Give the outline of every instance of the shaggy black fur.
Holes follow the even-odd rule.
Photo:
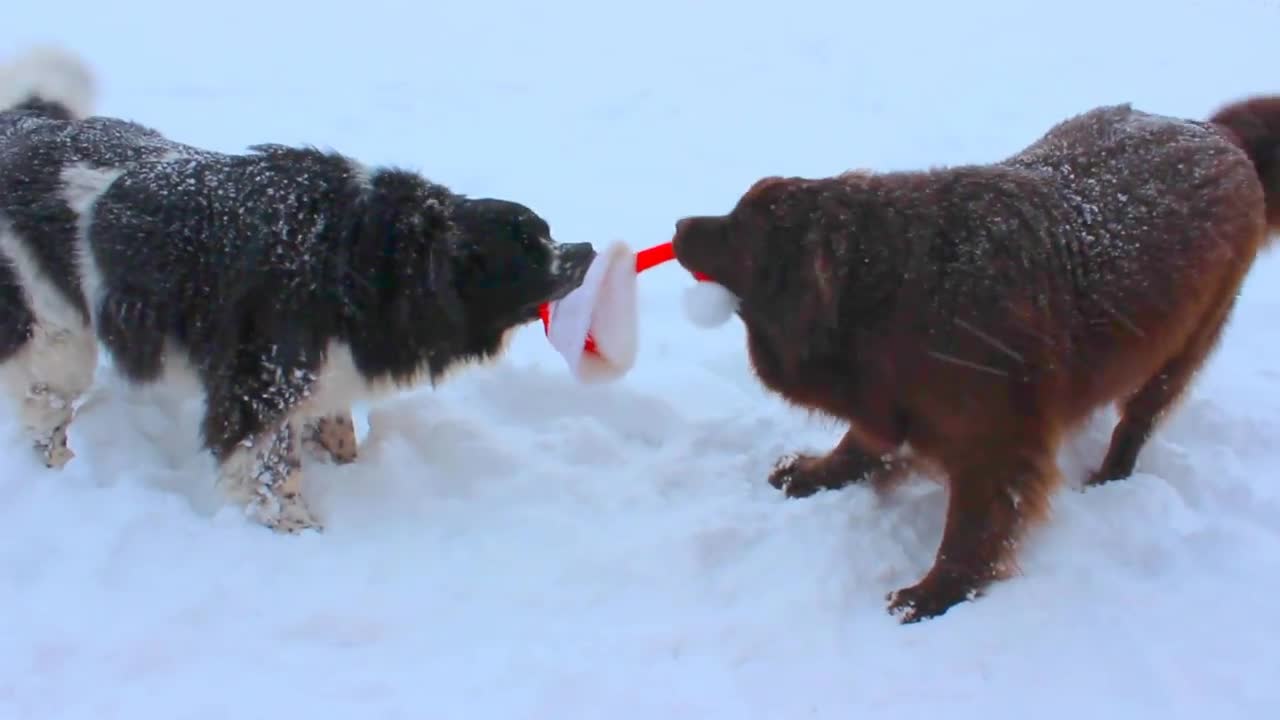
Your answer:
[[[0,115],[0,223],[32,257],[53,289],[92,327],[124,375],[135,382],[156,381],[175,350],[197,371],[210,400],[202,431],[206,445],[222,461],[241,443],[271,429],[310,393],[332,347],[345,346],[364,381],[406,384],[420,377],[434,381],[457,363],[495,357],[508,330],[536,319],[539,305],[562,297],[578,286],[595,254],[590,244],[557,245],[546,222],[527,207],[507,201],[467,198],[414,173],[394,168],[366,169],[338,153],[273,145],[254,146],[243,156],[213,153],[175,143],[136,123],[99,117],[67,121],[65,111],[42,112],[50,103],[32,102]],[[33,318],[12,267],[0,261],[0,362],[21,350]],[[77,213],[76,196],[86,199],[84,217]]]

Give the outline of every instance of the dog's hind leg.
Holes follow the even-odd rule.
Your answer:
[[[303,425],[301,440],[304,448],[315,457],[326,458],[337,464],[347,464],[357,459],[358,447],[354,423],[350,411],[308,418]]]
[[[36,324],[31,340],[20,350],[0,365],[0,381],[9,395],[20,403],[20,418],[37,457],[47,468],[60,468],[75,456],[68,443],[67,435],[75,410],[75,404],[92,384],[96,362],[96,346],[92,337],[85,331],[59,328],[49,329]]]
[[[92,386],[97,360],[97,344],[91,332],[79,314],[45,278],[15,234],[0,221],[0,386],[16,405],[21,424],[39,461],[49,468],[61,468],[75,455],[66,441],[77,401]]]
[[[1120,419],[1113,431],[1107,452],[1101,464],[1086,480],[1086,486],[1095,486],[1129,477],[1135,469],[1137,458],[1158,425],[1168,414],[1184,394],[1217,344],[1234,307],[1244,275],[1242,271],[1233,276],[1182,348],[1171,358],[1129,398],[1123,404]]]

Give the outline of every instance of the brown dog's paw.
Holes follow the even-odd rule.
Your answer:
[[[934,582],[927,578],[918,584],[886,594],[887,608],[888,612],[897,618],[901,624],[909,624],[943,615],[951,608],[963,602],[975,600],[981,595],[981,590],[972,583],[953,582]]]
[[[840,476],[831,472],[825,458],[802,454],[788,454],[779,459],[769,477],[768,481],[771,486],[782,491],[788,498],[801,498],[810,496],[822,490],[837,490],[850,483],[852,478]]]
[[[1126,479],[1131,474],[1103,466],[1098,468],[1089,474],[1083,486],[1087,488],[1100,486],[1115,481]]]

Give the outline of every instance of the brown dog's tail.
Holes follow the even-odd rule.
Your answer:
[[[1214,124],[1227,129],[1248,155],[1255,166],[1264,188],[1268,224],[1272,232],[1280,232],[1280,95],[1250,98],[1230,104],[1218,110],[1210,119]]]

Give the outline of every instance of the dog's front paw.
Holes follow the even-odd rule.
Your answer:
[[[810,495],[817,491],[810,484],[806,483],[802,466],[808,456],[792,453],[779,458],[769,476],[768,481],[771,486],[781,491],[788,497],[796,498]]]
[[[958,582],[936,582],[927,578],[918,584],[889,593],[886,597],[888,612],[897,618],[901,624],[908,624],[940,616],[959,603],[976,599],[982,593],[975,584]]]
[[[300,496],[292,496],[281,498],[264,496],[257,499],[248,508],[250,516],[259,523],[275,532],[282,534],[299,534],[308,530],[323,532],[324,527]]]
[[[34,443],[33,448],[40,462],[50,469],[59,470],[75,457],[75,453],[68,445],[67,428],[65,424],[54,429],[47,438]]]
[[[834,490],[842,488],[850,482],[849,478],[832,473],[826,458],[802,454],[788,454],[779,459],[767,480],[771,486],[783,492],[788,498],[804,498],[823,490]]]
[[[1103,466],[1092,471],[1085,480],[1084,487],[1089,488],[1100,486],[1129,477],[1129,473],[1122,472],[1116,469]]]

